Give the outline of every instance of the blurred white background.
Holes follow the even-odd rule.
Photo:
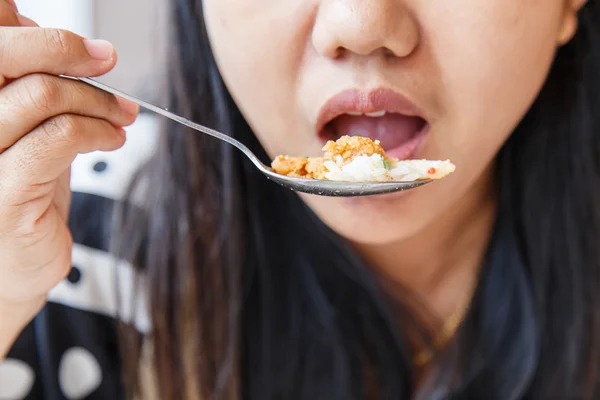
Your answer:
[[[141,96],[150,101],[162,102],[159,96],[164,92],[164,62],[168,31],[166,7],[168,0],[16,0],[20,13],[32,19],[42,26],[62,28],[68,29],[88,38],[99,38],[109,40],[115,45],[119,58],[116,68],[100,80],[134,95]]]

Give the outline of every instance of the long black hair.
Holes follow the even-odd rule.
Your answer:
[[[291,192],[267,180],[233,147],[167,122],[157,154],[137,178],[147,192],[144,212],[123,214],[120,252],[144,269],[148,279],[155,369],[162,399],[213,398],[332,400],[371,398],[392,399],[426,398],[517,399],[570,399],[599,398],[600,326],[600,145],[597,133],[600,128],[600,6],[597,0],[590,0],[580,13],[580,28],[573,41],[559,50],[547,81],[534,105],[498,155],[497,166],[499,209],[495,230],[472,305],[449,350],[440,358],[436,375],[417,391],[410,339],[419,336],[427,344],[429,339],[402,299],[391,296],[377,276]],[[267,161],[267,156],[226,90],[213,59],[204,24],[201,0],[173,0],[174,38],[171,77],[170,108],[187,117],[236,137]],[[136,381],[138,353],[130,338],[124,337],[126,383]]]

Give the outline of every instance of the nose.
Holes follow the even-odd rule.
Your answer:
[[[419,41],[419,28],[416,20],[401,0],[322,0],[317,11],[315,23],[312,34],[313,45],[317,52],[325,57],[334,58],[340,57],[347,53],[353,53],[357,55],[366,56],[377,52],[398,57],[406,57],[414,51]]]

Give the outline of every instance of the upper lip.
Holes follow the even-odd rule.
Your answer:
[[[379,88],[367,92],[356,89],[346,90],[339,93],[328,100],[321,108],[317,116],[316,128],[318,133],[322,132],[326,124],[341,115],[348,113],[361,113],[363,114],[384,111],[396,113],[409,116],[415,116],[425,119],[420,109],[411,101],[397,92],[393,90],[385,88]]]

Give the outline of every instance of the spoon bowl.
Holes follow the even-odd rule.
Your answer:
[[[383,182],[352,182],[301,178],[282,175],[277,173],[260,161],[258,157],[242,143],[222,133],[193,122],[159,107],[146,102],[90,78],[78,78],[63,76],[65,78],[75,79],[135,103],[142,107],[189,127],[195,130],[209,135],[233,145],[245,154],[260,171],[269,179],[285,187],[295,191],[315,195],[339,197],[352,197],[385,194],[413,189],[429,183],[431,179],[406,182],[387,181]]]
[[[309,194],[334,197],[353,197],[374,195],[392,193],[420,187],[432,181],[430,180],[423,180],[408,182],[397,182],[393,181],[379,182],[357,182],[325,180],[319,180],[286,176],[274,172],[270,170],[262,170],[267,178],[283,186],[298,192],[303,192]]]

